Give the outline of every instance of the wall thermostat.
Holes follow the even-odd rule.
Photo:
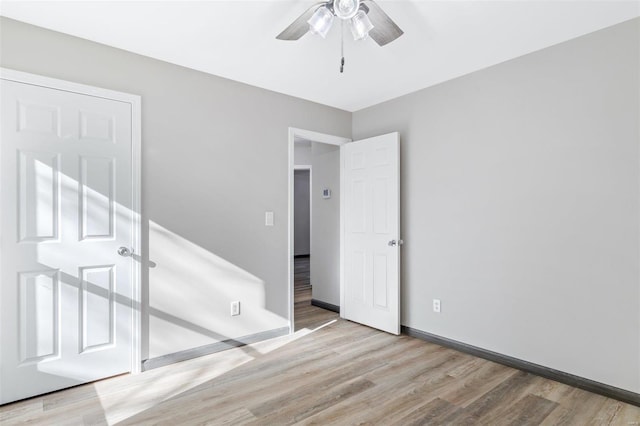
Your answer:
[[[331,190],[327,188],[326,188],[322,190],[322,196],[324,199],[328,199],[331,198]]]

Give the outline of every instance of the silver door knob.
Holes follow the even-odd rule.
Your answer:
[[[127,257],[131,256],[132,255],[132,251],[129,248],[125,247],[119,247],[117,251],[117,252],[120,256]]]
[[[403,240],[399,239],[401,240],[392,240],[388,242],[388,245],[393,247],[394,246],[399,246],[403,245]]]

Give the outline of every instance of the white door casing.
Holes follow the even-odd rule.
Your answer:
[[[343,224],[342,263],[343,284],[341,288],[341,317],[367,325],[394,334],[400,334],[400,188],[399,133],[388,134],[346,144],[341,147]]]
[[[139,251],[139,97],[59,81],[3,69],[0,89],[2,124],[0,145],[0,404],[130,371],[139,372],[139,263],[132,258],[117,255],[120,246]]]

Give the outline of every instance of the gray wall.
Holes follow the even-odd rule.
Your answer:
[[[636,19],[355,113],[352,120],[354,140],[394,131],[401,131],[403,259],[403,325],[433,333],[640,393],[639,168],[640,20]],[[430,308],[433,297],[442,299],[442,313],[436,315]]]
[[[304,142],[294,142],[294,165],[311,165],[312,161],[311,160],[311,148],[312,144],[309,140]]]
[[[311,248],[311,222],[310,189],[311,171],[301,172],[296,171],[294,174],[294,255],[309,255]],[[294,164],[297,165],[311,166],[312,162],[311,141],[296,141],[294,144]],[[302,183],[302,173],[306,173],[306,183]]]
[[[312,298],[317,300],[335,305],[340,305],[339,273],[340,269],[340,150],[339,146],[313,142],[312,147],[312,213],[311,272]],[[325,187],[332,190],[331,198],[327,199],[322,198],[322,191]]]
[[[144,359],[288,325],[287,246],[288,126],[350,137],[351,113],[246,85],[1,17],[0,34],[0,63],[3,67],[135,94],[142,95],[143,239],[144,272]],[[242,315],[229,317],[229,302],[240,299]],[[266,210],[275,211],[275,227],[264,227],[264,214]],[[149,259],[157,265],[149,270]]]
[[[294,170],[294,255],[310,255],[311,212],[310,205],[310,170]]]

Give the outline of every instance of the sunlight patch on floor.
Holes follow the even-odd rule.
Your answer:
[[[253,344],[251,347],[256,351],[263,355],[267,354],[286,345],[309,335],[338,321],[334,319],[322,324],[314,329],[304,328],[288,335],[277,338],[267,340]]]
[[[109,424],[114,424],[151,408],[162,402],[189,391],[231,371],[255,359],[251,356],[244,353],[238,353],[231,359],[221,360],[211,359],[207,363],[208,356],[188,361],[199,367],[190,369],[179,373],[171,371],[176,364],[156,369],[133,376],[127,376],[119,380],[99,382],[95,383],[95,391],[105,411],[105,418]],[[114,392],[118,394],[117,398],[113,397]]]
[[[292,334],[225,351],[224,359],[217,353],[190,360],[185,362],[193,365],[188,370],[178,373],[174,372],[177,368],[175,364],[148,371],[137,375],[130,375],[102,381],[95,383],[95,391],[104,409],[106,421],[110,424],[114,424],[136,415],[174,397],[190,391],[256,359],[260,356],[268,354],[337,322],[337,318],[323,323],[314,328],[305,328]],[[114,399],[114,393],[119,396]]]

